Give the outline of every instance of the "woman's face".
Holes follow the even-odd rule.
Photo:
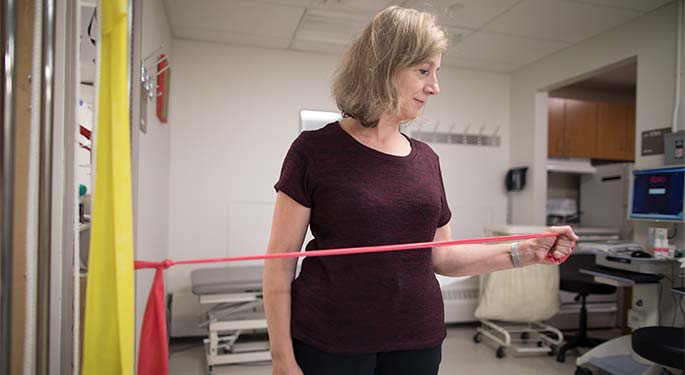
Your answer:
[[[410,67],[404,69],[398,72],[395,80],[396,88],[400,104],[400,121],[406,121],[415,119],[418,115],[425,104],[430,95],[435,95],[439,93],[439,88],[437,74],[440,68],[441,60],[441,54],[438,54],[426,62]]]

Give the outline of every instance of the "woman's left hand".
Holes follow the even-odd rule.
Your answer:
[[[558,233],[558,237],[548,237],[536,238],[527,240],[522,243],[522,247],[524,251],[523,257],[524,265],[537,263],[556,264],[563,262],[572,251],[578,238],[570,226],[557,226],[548,228],[548,232]]]

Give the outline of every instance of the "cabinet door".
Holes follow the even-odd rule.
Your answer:
[[[636,117],[635,106],[629,105],[626,110],[626,122],[627,130],[626,145],[624,157],[624,160],[633,161],[635,160],[635,147]]]
[[[579,157],[590,158],[595,157],[597,149],[597,103],[586,101],[571,99],[565,99],[565,141],[563,147],[567,156],[572,157]]]
[[[565,134],[564,125],[564,114],[565,100],[561,98],[548,98],[548,157],[563,157],[565,156],[563,147]]]
[[[598,103],[598,139],[597,148],[598,146],[597,158],[611,160],[634,161],[635,125],[635,115],[634,106],[622,104],[602,103]]]
[[[628,129],[627,124],[627,106],[625,105],[610,103],[597,103],[598,120],[597,123],[597,150],[596,157],[601,159],[612,160],[624,160],[627,154],[627,133]]]

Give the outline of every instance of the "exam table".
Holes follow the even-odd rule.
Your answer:
[[[191,272],[191,288],[193,293],[198,296],[201,304],[214,304],[206,314],[206,318],[202,325],[208,328],[208,336],[204,341],[208,372],[212,374],[213,366],[218,365],[271,360],[268,340],[261,340],[239,341],[240,336],[247,331],[252,332],[265,332],[267,325],[263,308],[262,276],[263,266],[232,266],[232,267],[200,269]]]

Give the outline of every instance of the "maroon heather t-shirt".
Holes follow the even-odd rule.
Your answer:
[[[410,243],[432,241],[437,228],[450,221],[451,213],[447,204],[437,155],[428,145],[410,138],[411,153],[404,157],[390,155],[374,150],[359,143],[335,122],[315,131],[304,131],[293,143],[286,156],[276,188],[304,206],[311,208],[310,226],[314,239],[306,246],[308,250]],[[292,283],[292,336],[325,352],[348,355],[400,350],[423,349],[439,345],[446,336],[441,291],[433,270],[430,249],[418,249],[408,251],[305,258],[299,275]]]

